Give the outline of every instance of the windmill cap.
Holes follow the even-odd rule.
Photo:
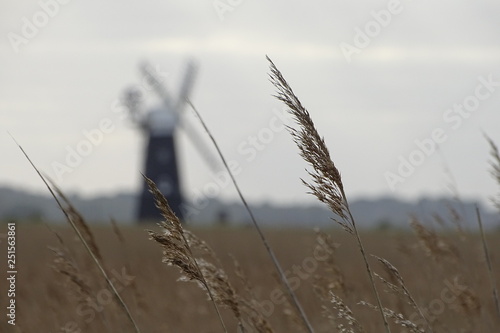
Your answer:
[[[164,107],[157,107],[151,109],[148,113],[146,123],[147,128],[149,129],[152,135],[165,135],[172,134],[178,122],[178,118],[177,114],[173,110],[169,110]]]

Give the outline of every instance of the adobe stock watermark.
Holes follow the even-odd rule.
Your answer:
[[[57,332],[64,333],[80,333],[85,331],[77,324],[82,320],[87,324],[91,323],[97,316],[100,313],[115,300],[114,294],[107,288],[102,288],[84,303],[80,303],[75,310],[77,316],[81,318],[81,320],[77,320],[69,321],[59,328]],[[119,293],[132,284],[136,277],[128,274],[124,266],[120,272],[113,270],[111,272],[111,282],[114,284],[116,289]]]
[[[97,122],[96,126],[90,129],[85,129],[81,131],[82,137],[77,143],[70,145],[66,145],[65,150],[64,158],[60,160],[56,160],[51,162],[52,171],[56,181],[60,184],[66,175],[74,172],[95,150],[99,146],[104,142],[105,138],[115,131],[117,122],[127,118],[129,112],[126,103],[121,98],[117,98],[110,104],[110,109],[113,114],[113,117],[104,117]],[[140,84],[133,88],[143,97],[145,93],[154,89],[154,83],[149,81],[146,77],[143,77]],[[162,72],[158,65],[153,69],[161,84],[169,74],[166,72]]]
[[[286,129],[286,126],[292,123],[292,119],[286,108],[281,110],[273,109],[272,112],[274,114],[269,120],[266,126],[261,128],[253,134],[248,136],[237,145],[236,149],[239,155],[244,158],[247,163],[251,163],[257,158],[258,154],[266,149],[274,140],[277,134]],[[181,208],[184,216],[188,221],[190,217],[200,214],[200,211],[208,206],[209,200],[219,196],[222,190],[226,188],[232,184],[230,176],[227,170],[222,170],[212,175],[212,180],[206,183],[202,187],[194,189],[194,196],[192,201],[188,203],[183,203]],[[244,171],[243,165],[235,159],[228,161],[228,166],[234,177],[240,174]]]
[[[16,53],[19,53],[20,46],[28,44],[32,39],[36,37],[39,33],[49,22],[53,18],[58,14],[62,5],[68,4],[71,0],[40,0],[38,3],[40,9],[33,14],[29,18],[24,15],[21,19],[21,24],[20,33],[10,32],[6,34],[11,46]]]
[[[243,0],[214,0],[213,3],[214,10],[215,10],[218,16],[220,21],[224,21],[227,14],[227,13],[231,13],[239,6],[243,3]]]
[[[444,287],[441,291],[438,297],[430,301],[425,307],[421,307],[422,314],[426,317],[429,322],[433,322],[449,308],[456,302],[460,295],[468,291],[468,286],[460,284],[457,278],[452,280],[454,281],[444,280]],[[418,312],[414,312],[409,316],[409,320],[417,325],[421,327],[426,327],[427,325],[426,321],[422,318]]]
[[[382,30],[390,25],[394,16],[401,14],[403,10],[403,6],[400,0],[389,0],[387,4],[386,9],[382,9],[378,11],[374,10],[370,11],[370,15],[373,19],[364,24],[363,29],[357,26],[353,29],[355,33],[353,38],[352,43],[342,42],[339,45],[343,55],[348,63],[352,63],[352,56],[359,53],[370,45],[373,39],[380,35]]]
[[[312,277],[318,268],[320,262],[326,261],[333,254],[334,250],[340,247],[340,244],[327,244],[323,238],[318,237],[316,246],[314,248],[312,256],[309,256],[303,259],[299,265],[295,264],[290,269],[283,271],[292,291],[295,291],[301,287],[303,281],[305,281]],[[276,306],[284,303],[287,301],[287,297],[280,287],[275,287],[269,294],[269,298],[261,301],[256,304],[260,312],[265,318],[269,318],[274,313]]]
[[[445,110],[442,115],[442,119],[446,127],[437,127],[433,129],[428,137],[414,140],[415,148],[405,156],[399,154],[398,159],[399,163],[394,172],[388,171],[384,173],[384,177],[390,189],[395,192],[397,185],[403,183],[415,173],[417,167],[422,165],[436,150],[438,144],[442,144],[448,140],[450,130],[458,130],[466,119],[470,118],[480,107],[482,102],[490,98],[500,85],[500,81],[495,81],[491,73],[486,77],[480,76],[476,79],[480,82],[476,86],[473,93],[465,97],[461,103],[455,103],[452,107]]]

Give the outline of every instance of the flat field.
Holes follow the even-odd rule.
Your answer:
[[[16,226],[15,327],[7,323],[9,281],[7,271],[7,225],[2,223],[0,287],[1,332],[135,332],[129,321],[72,229],[58,226],[28,225],[18,222]],[[436,233],[415,235],[411,232],[389,231],[362,232],[362,237],[367,253],[385,258],[397,268],[409,292],[435,332],[495,332],[500,325],[493,300],[490,280],[480,237],[476,234]],[[340,332],[341,324],[355,332],[384,332],[380,313],[361,302],[376,303],[364,264],[354,238],[340,229],[322,230],[332,238],[319,240],[312,229],[264,230],[316,332]],[[145,229],[161,230],[155,225],[132,227],[120,227],[119,235],[110,227],[91,227],[103,264],[142,332],[223,332],[212,302],[196,283],[179,281],[180,269],[162,263],[162,248],[149,237]],[[200,238],[206,241],[216,254],[218,259],[208,258],[226,273],[240,302],[246,302],[261,313],[253,316],[267,321],[274,332],[305,332],[290,302],[283,296],[276,272],[254,229],[217,228],[191,230]],[[383,306],[405,317],[427,332],[429,326],[401,291],[391,291],[389,282],[399,287],[397,277],[370,255],[371,266],[386,282],[379,279],[377,284]],[[500,285],[500,233],[491,232],[487,236],[495,281]],[[352,310],[352,316],[357,319],[360,327],[353,327],[344,319],[339,319],[343,306],[331,302],[330,290]],[[221,312],[229,332],[237,332],[237,322],[231,310],[222,307]],[[392,332],[411,332],[390,318]],[[243,321],[250,321],[251,314],[243,312]],[[238,261],[242,269],[236,270],[233,257]]]

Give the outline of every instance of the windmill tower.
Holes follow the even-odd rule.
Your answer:
[[[158,106],[148,108],[146,112],[142,112],[143,97],[140,90],[130,88],[126,93],[125,99],[133,122],[139,127],[147,139],[143,172],[148,177],[154,181],[177,216],[182,220],[183,216],[182,212],[183,199],[179,174],[179,168],[176,141],[177,128],[182,127],[204,156],[208,157],[208,150],[192,129],[186,122],[182,121],[182,112],[186,103],[193,84],[196,68],[191,61],[187,67],[181,87],[175,99],[168,93],[164,85],[156,75],[150,65],[144,63],[140,68],[142,74],[161,102]],[[147,221],[158,221],[162,218],[155,205],[153,197],[144,181],[141,193],[137,215],[137,219],[142,222]],[[209,163],[213,166],[213,159],[209,159]]]

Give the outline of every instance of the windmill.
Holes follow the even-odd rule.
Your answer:
[[[149,108],[145,111],[143,105],[144,97],[141,91],[136,88],[128,89],[125,95],[125,103],[128,108],[132,120],[140,129],[147,138],[143,173],[155,182],[159,189],[168,201],[170,206],[177,216],[182,220],[183,216],[183,198],[179,173],[179,167],[176,140],[178,128],[182,128],[208,163],[211,168],[215,168],[216,164],[209,151],[190,123],[182,120],[182,114],[186,104],[193,85],[196,68],[193,62],[189,62],[187,66],[181,87],[176,98],[169,94],[164,84],[155,73],[153,67],[146,63],[140,66],[141,72],[152,91],[159,97],[160,104]],[[146,183],[144,181],[140,196],[137,217],[138,221],[158,221],[162,217],[155,205],[153,197],[149,191]]]

